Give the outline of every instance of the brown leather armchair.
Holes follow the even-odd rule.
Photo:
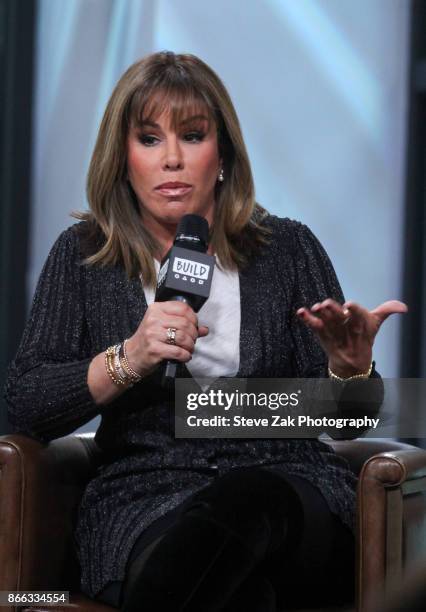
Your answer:
[[[91,434],[66,436],[44,445],[22,435],[10,435],[0,437],[0,591],[47,590],[70,590],[70,604],[65,606],[3,607],[4,612],[19,610],[38,612],[62,612],[68,610],[84,612],[106,612],[114,609],[91,600],[79,592],[79,571],[72,547],[72,530],[80,498],[85,485],[93,474],[100,460],[100,453]],[[426,559],[426,451],[404,444],[388,440],[368,439],[358,439],[347,441],[328,441],[338,453],[346,457],[355,473],[359,474],[357,526],[357,580],[356,601],[352,609],[362,612],[375,610],[378,601],[392,591],[416,562]]]

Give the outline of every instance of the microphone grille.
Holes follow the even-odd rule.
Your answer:
[[[182,217],[178,225],[176,236],[174,243],[178,243],[186,248],[202,252],[206,252],[208,243],[209,233],[209,226],[207,220],[203,217],[193,214],[187,214]]]

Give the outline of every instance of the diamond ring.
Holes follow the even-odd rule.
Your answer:
[[[167,343],[172,345],[176,345],[176,332],[177,330],[178,329],[169,327],[168,329],[167,327],[167,337],[166,341]]]

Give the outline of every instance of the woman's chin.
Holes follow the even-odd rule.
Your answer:
[[[171,200],[161,203],[161,206],[157,206],[153,209],[141,207],[142,215],[149,219],[149,217],[154,218],[157,224],[168,226],[177,225],[185,214],[195,214],[206,218],[210,224],[211,220],[213,206],[201,206],[196,202],[186,201],[183,199],[178,200]]]
[[[167,203],[164,212],[164,221],[167,223],[173,223],[177,224],[184,215],[193,213],[193,207],[186,202],[178,201],[172,201]]]

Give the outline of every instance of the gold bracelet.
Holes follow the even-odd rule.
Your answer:
[[[336,380],[340,382],[345,382],[350,381],[356,379],[367,379],[370,377],[373,367],[373,362],[371,362],[371,363],[367,371],[367,372],[359,374],[354,375],[346,378],[341,377],[333,373],[331,369],[328,366],[328,376],[332,379]]]
[[[116,371],[114,366],[115,350],[115,346],[109,346],[105,352],[105,366],[106,370],[112,381],[116,386],[122,386],[127,383],[123,380],[122,380]]]
[[[142,376],[130,367],[126,349],[126,344],[128,340],[126,339],[123,343],[120,349],[120,362],[123,369],[132,381],[133,382],[138,382],[141,380]]]
[[[120,355],[122,347],[122,342],[114,346],[114,369],[119,378],[126,383],[133,381],[129,376],[127,372],[123,368],[120,359]]]

